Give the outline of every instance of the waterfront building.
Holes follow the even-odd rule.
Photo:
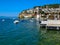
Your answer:
[[[28,8],[27,13],[31,14],[34,13],[34,9],[29,9]]]
[[[35,7],[27,10],[21,11],[23,12],[19,15],[23,15],[25,18],[27,16],[28,18],[29,15],[40,20],[48,20],[46,19],[51,20],[60,20],[60,5],[59,8],[52,8],[54,7],[49,8],[47,5],[46,8],[42,8],[41,6],[37,6]]]

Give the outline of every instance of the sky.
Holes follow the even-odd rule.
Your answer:
[[[48,4],[60,4],[60,0],[0,0],[0,16],[18,16],[21,11],[32,8],[35,6],[40,6]]]

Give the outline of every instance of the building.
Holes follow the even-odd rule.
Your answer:
[[[45,7],[47,8],[42,8],[41,6],[37,6],[35,7],[27,10],[21,11],[23,12],[19,15],[27,16],[28,18],[29,15],[36,18],[40,20],[49,20],[47,19],[52,20],[60,20],[60,7],[58,8],[52,8],[54,7],[50,8],[47,6]]]

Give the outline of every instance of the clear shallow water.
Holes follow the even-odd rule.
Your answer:
[[[40,28],[39,32],[38,36],[39,34],[39,40],[38,45],[60,45],[60,31],[54,30],[47,30],[44,28]]]
[[[25,20],[19,20],[21,21],[17,24],[15,24],[13,23],[14,19],[10,18],[12,19],[8,18],[5,18],[5,19],[4,23],[1,18],[0,21],[0,45],[60,45],[60,31],[47,31],[46,29],[42,29],[40,28],[39,30],[39,26],[36,21],[36,20],[31,21],[31,19]]]
[[[11,19],[5,19],[5,21],[3,23],[1,20],[0,18],[0,45],[37,45],[38,39],[38,27],[34,19],[32,23],[30,20],[26,20],[22,21],[22,19],[18,24],[14,24],[13,21],[15,20]]]

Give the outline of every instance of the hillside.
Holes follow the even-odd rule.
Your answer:
[[[18,17],[20,18],[29,17],[30,18],[35,16],[36,15],[34,11],[35,9],[35,12],[37,7],[40,8],[44,9],[45,8],[59,8],[60,6],[60,4],[50,4],[48,5],[40,6],[36,6],[28,10],[25,10],[20,13]],[[42,10],[39,11],[42,12]],[[48,12],[48,9],[47,10]]]
[[[60,4],[49,4],[49,5],[45,5],[41,7],[46,8],[46,6],[48,6],[50,8],[59,8],[59,6]]]

